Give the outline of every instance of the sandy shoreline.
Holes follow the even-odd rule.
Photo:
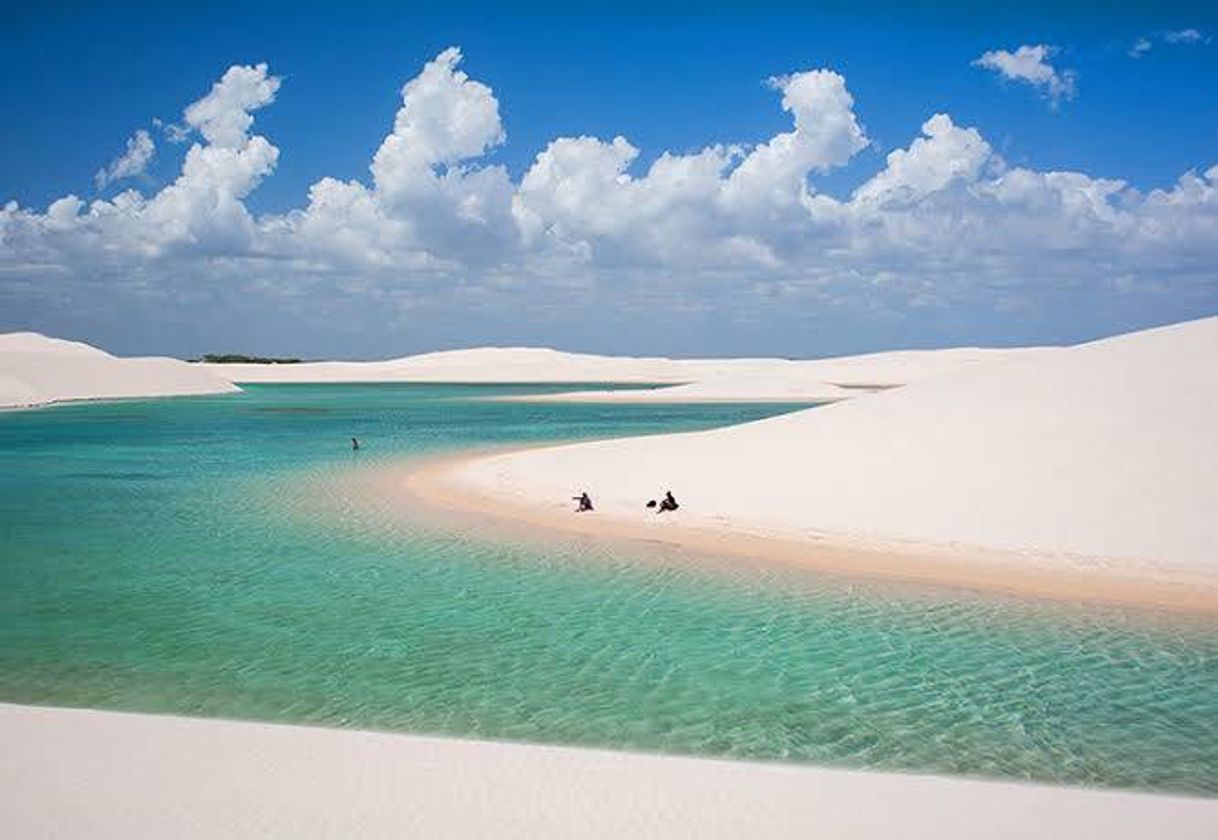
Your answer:
[[[600,512],[578,516],[566,500],[545,499],[533,504],[492,492],[468,476],[467,469],[493,459],[548,448],[535,446],[443,456],[397,468],[378,484],[377,491],[393,495],[401,504],[429,507],[444,515],[460,517],[477,528],[498,525],[577,535],[643,547],[665,545],[693,553],[755,564],[778,565],[841,576],[1082,603],[1126,606],[1218,617],[1218,577],[1201,570],[1170,570],[1124,561],[1105,561],[1090,557],[1092,568],[1049,556],[1038,557],[965,546],[852,540],[837,534],[801,539],[701,527],[647,513],[629,519]]]
[[[696,405],[739,404],[743,403],[789,405],[808,407],[830,403],[845,398],[841,397],[830,398],[818,395],[799,396],[759,393],[725,396],[710,396],[664,393],[668,388],[645,390],[632,394],[623,391],[565,392],[554,394],[493,396],[484,399],[499,402],[534,403],[566,403],[644,405]]]
[[[413,475],[403,488],[443,507],[544,528],[599,536],[671,543],[710,555],[776,559],[826,572],[1070,600],[1134,605],[1213,615],[1218,609],[1218,452],[1214,444],[1218,393],[1218,318],[1208,318],[937,375],[903,387],[729,427],[562,445],[462,459]],[[683,506],[675,513],[657,517],[642,505],[673,489]],[[583,490],[592,494],[596,512],[575,516],[569,499]]]
[[[1147,793],[1056,787],[996,781],[756,763],[299,726],[0,704],[0,806],[6,831],[13,837],[354,837],[653,838],[829,837],[853,840],[1060,836],[1114,840],[1153,837],[1187,840],[1212,837],[1218,822],[1218,801]]]

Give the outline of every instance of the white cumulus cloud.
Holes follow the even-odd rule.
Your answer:
[[[992,158],[991,148],[976,129],[957,127],[947,114],[936,114],[922,125],[922,137],[916,138],[907,149],[896,149],[887,156],[887,167],[854,191],[853,202],[861,206],[883,206],[912,205],[935,193],[941,192],[955,183],[966,184],[975,181],[982,169]]]
[[[370,164],[371,184],[325,178],[311,186],[308,207],[276,220],[264,220],[272,249],[288,257],[305,250],[318,265],[345,264],[363,258],[379,268],[399,264],[415,270],[450,270],[459,263],[480,264],[497,259],[517,238],[511,212],[513,186],[503,166],[481,166],[475,160],[504,142],[506,135],[499,116],[499,104],[490,88],[460,71],[461,51],[454,47],[444,50],[401,88],[402,104]]]
[[[188,106],[184,113],[184,123],[202,134],[210,146],[218,148],[243,149],[248,141],[248,132],[253,123],[252,112],[273,102],[281,83],[279,77],[269,76],[267,64],[263,63],[253,66],[231,66],[207,95]]]
[[[155,144],[148,132],[140,128],[127,142],[125,152],[106,167],[99,170],[94,177],[96,187],[100,190],[115,181],[143,174],[155,153]]]
[[[497,101],[489,87],[471,79],[456,67],[462,59],[461,50],[452,46],[425,65],[421,73],[402,88],[403,103],[396,116],[392,133],[386,137],[373,158],[371,169],[377,190],[387,196],[411,193],[434,186],[437,165],[450,165],[478,156],[507,139],[500,121]]]
[[[1013,52],[1005,50],[990,50],[972,62],[975,66],[995,71],[1006,79],[1030,84],[1040,90],[1043,95],[1055,104],[1064,99],[1069,100],[1075,97],[1077,74],[1071,70],[1059,71],[1046,60],[1058,52],[1056,47],[1043,45],[1022,45]]]
[[[281,83],[264,64],[231,67],[182,117],[195,136],[175,180],[148,196],[133,188],[93,203],[65,195],[41,211],[9,202],[0,211],[0,311],[50,312],[65,305],[146,308],[163,313],[184,305],[211,330],[232,329],[235,319],[292,324],[296,334],[363,336],[402,328],[403,321],[467,324],[484,311],[492,324],[572,324],[621,316],[666,332],[668,317],[734,324],[822,316],[840,325],[904,319],[910,310],[1002,317],[1059,311],[1065,298],[1081,315],[1117,310],[1145,318],[1156,301],[1174,300],[1172,314],[1218,308],[1218,166],[1185,174],[1173,185],[1143,193],[1119,178],[1009,166],[976,126],[958,124],[948,113],[933,113],[852,192],[835,195],[824,176],[855,160],[870,142],[844,77],[828,69],[799,70],[768,82],[789,126],[769,137],[728,139],[699,149],[646,155],[627,137],[561,136],[548,141],[517,181],[492,156],[507,137],[496,92],[463,71],[459,49],[442,51],[406,83],[364,180],[320,177],[298,209],[257,216],[246,200],[275,169],[280,149],[255,131],[255,112],[272,102]],[[1045,87],[1042,52],[1018,65]]]
[[[280,79],[268,76],[265,63],[254,67],[233,66],[207,95],[186,108],[185,121],[203,134],[204,142],[191,144],[177,179],[150,198],[129,189],[110,199],[86,204],[72,195],[53,203],[45,216],[18,210],[7,217],[5,226],[48,253],[58,253],[69,262],[92,252],[95,260],[110,262],[163,256],[169,252],[186,259],[223,253],[246,253],[253,243],[256,224],[242,201],[276,165],[279,152],[266,138],[247,133],[254,121],[250,112],[271,102]],[[136,157],[152,153],[153,143],[146,133],[135,138]]]
[[[810,197],[806,178],[813,171],[824,172],[842,165],[869,143],[853,111],[853,99],[842,76],[829,70],[813,70],[770,79],[769,86],[782,93],[781,106],[794,118],[794,130],[779,134],[752,149],[730,176],[724,190],[723,201],[735,210],[742,212],[765,212],[764,208],[779,205],[787,208],[807,203]]]
[[[808,216],[833,209],[810,187],[809,176],[844,165],[869,142],[853,111],[853,99],[839,73],[816,69],[769,80],[769,86],[781,94],[781,107],[793,116],[793,129],[751,146],[737,143],[713,145],[691,154],[664,153],[639,177],[628,172],[640,152],[624,136],[607,141],[592,137],[558,138],[548,145],[522,179],[512,208],[526,240],[535,245],[600,259],[632,259],[642,264],[693,265],[778,264],[780,253],[806,246]]]

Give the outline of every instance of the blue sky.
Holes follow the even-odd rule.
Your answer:
[[[539,211],[555,246],[544,253],[511,223],[483,219],[475,232],[458,225],[402,246],[366,266],[276,244],[275,268],[265,259],[267,230],[308,205],[310,187],[325,177],[374,185],[368,168],[403,106],[401,87],[451,45],[464,56],[454,67],[493,93],[506,141],[484,143],[483,153],[433,161],[435,171],[503,166],[514,190],[556,137],[624,137],[638,152],[621,173],[641,181],[661,154],[692,155],[715,144],[741,144],[744,153],[793,127],[768,79],[821,68],[841,74],[866,144],[832,165],[810,159],[806,193],[847,202],[936,112],[981,135],[989,149],[977,171],[920,198],[917,213],[962,214],[946,205],[945,190],[985,192],[1002,171],[1071,172],[1126,184],[1103,199],[1121,212],[1154,189],[1171,190],[1182,175],[1218,165],[1218,14],[1211,4],[884,4],[700,4],[696,8],[636,3],[608,11],[591,4],[525,4],[514,9],[433,4],[169,4],[9,3],[1,10],[0,202],[15,200],[23,216],[8,218],[0,261],[0,329],[41,328],[128,352],[256,351],[359,356],[488,343],[535,343],[602,351],[809,355],[897,346],[1063,342],[1217,311],[1215,252],[1204,245],[1216,212],[1205,197],[1184,216],[1116,221],[1105,239],[1092,219],[1061,219],[1078,237],[1019,267],[1022,244],[994,242],[951,258],[952,289],[945,293],[930,240],[858,246],[858,233],[821,243],[827,221],[800,233],[788,207],[691,222],[672,235],[737,239],[762,257],[751,267],[735,258],[677,259],[667,244],[642,254],[626,239],[655,228],[655,219],[597,220],[595,203],[571,217],[560,182]],[[205,96],[229,67],[259,64],[281,81],[270,102],[255,107],[253,132],[278,148],[278,158],[238,198],[253,226],[248,239],[213,231],[170,243],[84,221],[90,203],[133,188],[149,200],[179,177],[190,142],[172,144],[151,120],[182,124],[185,107]],[[1053,100],[1044,88],[975,64],[985,52],[1045,44],[1048,65],[1074,77],[1074,94]],[[98,188],[93,179],[142,128],[157,148],[145,171]],[[431,222],[438,210],[372,190],[386,215],[377,241]],[[1166,224],[1190,236],[1129,254],[1130,232]],[[51,202],[72,194],[84,202],[71,234],[42,218]],[[1062,255],[1096,270],[1044,280],[1046,260]],[[120,261],[104,238],[141,243]],[[92,246],[107,254],[105,271],[85,252]],[[908,229],[889,206],[884,224]],[[1031,216],[1049,198],[1023,201]],[[1051,203],[1071,206],[1056,186]],[[575,260],[556,269],[559,252]]]

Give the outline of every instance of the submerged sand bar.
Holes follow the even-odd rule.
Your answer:
[[[0,705],[0,805],[5,833],[11,837],[176,838],[348,837],[507,838],[834,838],[838,840],[1067,837],[1077,840],[1210,839],[1218,829],[1218,801],[1137,793],[751,763],[279,725]]]

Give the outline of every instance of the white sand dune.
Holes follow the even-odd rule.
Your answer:
[[[516,397],[511,399],[544,402],[680,403],[743,401],[770,402],[833,402],[979,367],[1053,352],[1056,348],[985,349],[980,348],[952,348],[938,350],[898,351],[810,360],[695,360],[679,361],[689,381],[684,384],[654,389],[615,391],[583,391]]]
[[[1146,794],[734,762],[290,726],[0,705],[0,805],[5,835],[17,838],[88,837],[261,838],[265,837],[570,838],[833,838],[847,840],[1068,837],[1078,840],[1211,839],[1218,830],[1218,801]]]
[[[569,382],[671,383],[687,381],[688,377],[672,359],[609,357],[569,353],[543,348],[476,348],[465,350],[435,352],[381,361],[325,361],[290,364],[202,364],[197,365],[235,382],[378,382],[385,381],[473,383],[521,382],[538,383]]]
[[[47,337],[36,332],[0,334],[0,408],[28,407],[64,401],[221,393],[240,390],[227,380],[208,371],[176,359],[164,358],[119,358],[86,344]]]
[[[815,360],[759,359],[681,359],[601,356],[563,352],[544,348],[482,348],[437,352],[383,361],[357,362],[315,362],[295,364],[205,364],[199,365],[233,382],[376,382],[380,381],[478,383],[516,382],[539,383],[647,383],[675,385],[655,390],[591,391],[522,397],[532,401],[663,402],[768,401],[825,402],[849,398],[872,388],[891,387],[982,365],[1049,351],[1041,349],[1006,350],[968,348],[922,351],[904,351]]]
[[[1218,571],[1218,360],[1218,318],[1211,318],[972,367],[860,398],[727,429],[565,446],[479,458],[457,467],[449,479],[483,497],[548,509],[553,517],[570,517],[567,501],[574,491],[589,490],[597,504],[596,517],[654,529],[658,518],[645,512],[642,503],[671,487],[684,504],[676,516],[660,520],[730,534],[744,533],[788,539],[856,538],[987,547],[1080,563],[1083,558],[1136,558],[1162,567]]]

